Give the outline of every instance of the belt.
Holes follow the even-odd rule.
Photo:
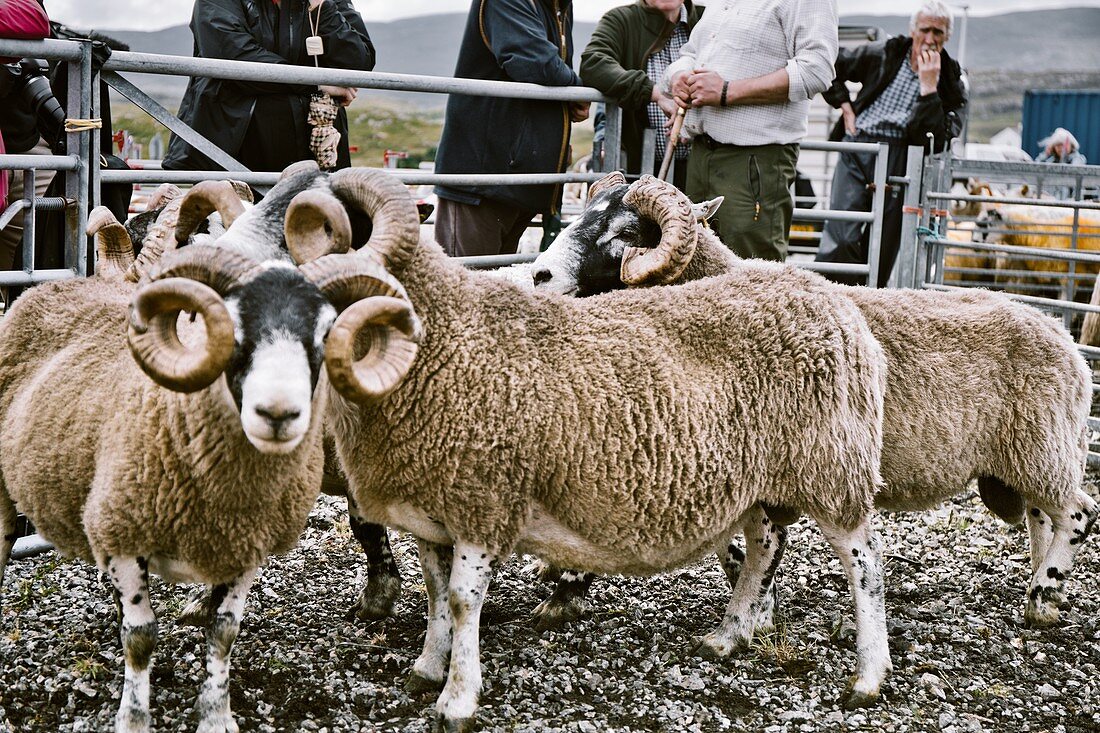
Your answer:
[[[693,139],[709,149],[713,150],[724,147],[738,147],[732,144],[723,143],[714,139],[705,133],[700,133]]]

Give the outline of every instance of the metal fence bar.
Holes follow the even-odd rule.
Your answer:
[[[180,75],[273,83],[318,85],[323,84],[407,92],[427,92],[539,100],[609,102],[602,94],[589,87],[578,86],[544,87],[537,84],[347,70],[340,69],[174,56],[115,51],[102,68],[109,71]],[[0,43],[0,54],[4,47]]]
[[[888,284],[891,287],[918,287],[918,252],[917,229],[919,225],[919,215],[923,159],[923,149],[917,146],[908,146],[907,157],[900,245],[895,267]]]
[[[1081,313],[1100,313],[1100,306],[1094,306],[1052,299],[1005,292],[1006,297],[1031,305],[1040,306],[1060,310],[1069,310]],[[937,283],[924,283],[922,288],[932,290],[969,292],[972,288],[962,287]]]
[[[1077,209],[1100,210],[1100,202],[1090,202],[1067,199],[1048,199],[1014,198],[967,194],[953,194],[949,192],[929,192],[925,197],[932,200],[949,200],[971,202],[995,203],[1013,205],[1024,205],[1057,208]]]
[[[76,277],[76,273],[68,269],[45,269],[47,270],[21,271],[0,271],[0,286],[10,286],[14,285],[25,286],[43,282],[67,279]]]
[[[941,246],[958,246],[968,249],[1006,253],[1013,255],[1013,259],[1047,259],[1065,261],[1100,263],[1100,254],[1091,254],[1079,251],[1046,249],[1030,247],[1022,247],[1011,245],[1001,245],[976,242],[962,242],[941,238],[929,238],[924,241],[927,245]],[[1063,275],[1066,273],[1034,273],[1041,276]]]
[[[888,173],[888,165],[889,145],[880,142],[877,146],[877,153],[874,177],[874,188],[872,196],[872,213],[873,217],[869,239],[868,265],[869,269],[867,283],[868,287],[878,287],[879,263],[881,258],[882,228],[882,221],[885,205],[885,198],[887,190],[886,181]]]
[[[248,168],[180,120],[165,107],[116,72],[104,70],[103,78],[110,86],[131,101],[157,121],[215,163],[221,166],[227,171],[248,171]]]
[[[38,169],[62,171],[77,171],[82,163],[77,155],[34,155],[6,154],[0,156],[0,170],[24,170],[33,168]]]

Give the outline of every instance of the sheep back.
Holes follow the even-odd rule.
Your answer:
[[[883,479],[887,482],[876,503],[890,509],[917,509],[932,506],[962,490],[972,477],[994,475],[1037,503],[1059,504],[1080,485],[1087,448],[1084,431],[1091,397],[1091,374],[1064,327],[1051,317],[999,294],[977,289],[960,293],[844,288],[862,312],[886,353],[889,366],[884,410]]]
[[[883,416],[882,475],[885,485],[875,500],[879,507],[896,510],[929,508],[962,491],[971,479],[985,475],[995,476],[1038,503],[1063,504],[1066,494],[1080,485],[1087,449],[1085,429],[1091,397],[1091,373],[1068,333],[1057,320],[1000,294],[978,289],[950,293],[913,290],[884,290],[828,285],[823,278],[807,275],[849,297],[861,312],[886,355],[888,367]],[[710,231],[699,227],[699,245],[680,282],[715,276],[754,265],[737,257]]]
[[[434,244],[422,243],[401,278],[426,329],[419,356],[401,388],[376,404],[354,410],[338,399],[333,424],[341,457],[360,507],[378,522],[393,520],[386,509],[406,503],[441,521],[452,534],[504,553],[516,546],[533,515],[545,512],[602,552],[560,546],[547,558],[569,567],[642,574],[674,566],[710,549],[758,501],[789,505],[852,527],[868,512],[877,486],[884,363],[881,351],[853,304],[790,267],[765,264],[684,287],[623,291],[581,300],[525,292],[508,283],[467,273],[446,259]]]
[[[189,564],[205,582],[224,582],[260,564],[268,553],[288,550],[295,543],[320,487],[322,459],[319,424],[296,450],[284,456],[264,456],[247,443],[223,380],[200,392],[185,396],[159,387],[140,371],[129,352],[126,336],[128,307],[134,286],[91,278],[41,285],[25,293],[6,315],[0,337],[0,474],[5,487],[19,507],[64,554],[98,562],[111,555],[161,556]],[[320,420],[324,397],[317,397],[314,420]]]

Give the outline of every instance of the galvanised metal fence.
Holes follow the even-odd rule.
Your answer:
[[[67,64],[70,86],[66,105],[72,125],[67,125],[66,156],[0,155],[0,170],[24,171],[27,194],[0,215],[0,224],[25,211],[22,271],[0,273],[0,285],[27,285],[88,274],[89,238],[84,235],[89,211],[100,202],[100,184],[105,182],[189,184],[228,176],[259,188],[274,185],[280,172],[253,172],[180,121],[170,110],[121,75],[128,72],[295,84],[323,84],[389,91],[469,95],[563,101],[606,102],[604,171],[620,169],[622,110],[596,90],[588,87],[545,87],[541,85],[282,65],[115,51],[97,74],[93,74],[90,41],[24,41],[0,39],[0,55],[45,59]],[[222,167],[222,171],[104,170],[100,169],[98,131],[94,126],[100,115],[99,79]],[[870,262],[863,264],[816,263],[803,260],[795,264],[818,271],[866,276],[873,286],[878,266],[882,215],[887,187],[887,145],[804,141],[801,149],[829,153],[848,151],[870,152],[877,155],[871,212],[796,208],[794,220],[817,222],[829,219],[864,222],[871,226]],[[514,185],[597,181],[604,173],[448,174],[402,169],[389,171],[405,184],[473,185],[487,183]],[[65,269],[39,270],[34,269],[35,236],[33,222],[36,211],[59,207],[66,211]],[[64,200],[35,199],[33,181],[39,170],[55,170],[66,176]],[[533,259],[535,254],[464,259],[468,266],[485,267]],[[35,535],[20,539],[13,556],[24,557],[49,547]],[[919,179],[920,155],[916,148],[908,176],[888,183],[902,186]]]

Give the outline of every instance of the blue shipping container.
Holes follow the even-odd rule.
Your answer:
[[[1092,165],[1100,164],[1100,90],[1030,90],[1025,92],[1023,105],[1022,148],[1035,158],[1040,152],[1038,141],[1045,138],[1058,127],[1064,128],[1072,133],[1080,143],[1080,150]]]

